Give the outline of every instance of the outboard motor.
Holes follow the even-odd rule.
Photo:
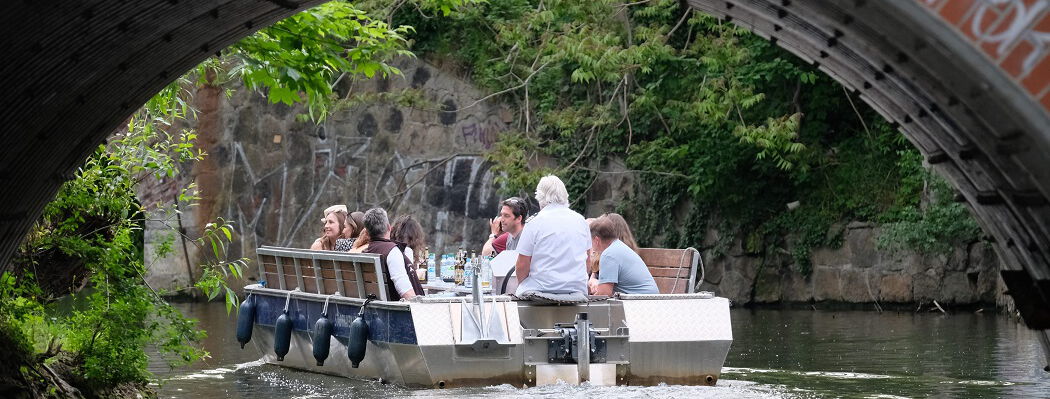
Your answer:
[[[329,302],[331,295],[326,300],[320,317],[316,322],[314,328],[314,334],[312,342],[313,354],[318,366],[322,366],[329,355],[331,338],[333,328],[333,324],[327,316]],[[339,295],[338,292],[333,295]]]
[[[365,311],[370,302],[376,299],[376,296],[373,294],[368,296],[361,308],[357,316],[350,325],[349,338],[347,349],[348,357],[351,362],[352,368],[358,368],[360,363],[364,358],[369,334],[367,322],[363,318]]]
[[[249,341],[251,340],[255,318],[256,305],[254,301],[251,301],[251,293],[242,303],[239,308],[236,336],[242,350]]]
[[[282,313],[277,319],[275,323],[274,350],[278,361],[283,361],[285,355],[289,352],[292,327],[292,321],[289,315],[289,305],[292,292],[299,291],[299,287],[293,291],[288,293],[285,307]]]

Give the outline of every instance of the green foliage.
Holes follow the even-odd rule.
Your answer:
[[[149,342],[161,342],[174,365],[202,358],[206,353],[193,346],[204,335],[147,286],[143,278],[146,270],[143,257],[142,226],[146,212],[136,198],[135,186],[144,176],[171,177],[176,175],[182,163],[198,160],[204,155],[193,147],[195,134],[189,131],[170,133],[173,122],[191,112],[179,92],[182,81],[169,86],[129,120],[127,131],[113,137],[108,145],[102,146],[77,170],[75,178],[64,184],[55,200],[46,206],[42,217],[22,246],[16,269],[20,274],[17,286],[5,282],[3,289],[11,292],[13,298],[0,305],[12,317],[8,321],[30,335],[38,353],[52,340],[57,340],[78,359],[84,379],[94,387],[104,387],[127,382],[146,383],[149,375],[144,347]],[[81,273],[90,289],[77,292],[66,287],[53,287],[30,272],[48,264],[39,264],[44,261],[64,260],[83,266],[67,273]],[[76,296],[74,311],[67,315],[57,309],[53,299],[71,292]],[[194,199],[191,186],[180,192],[184,200]],[[59,255],[46,257],[51,252]]]
[[[897,220],[883,225],[883,231],[878,240],[879,247],[897,250],[907,249],[934,254],[947,254],[959,245],[977,241],[980,236],[980,229],[964,204],[952,201],[953,191],[942,178],[934,177],[931,181],[933,197],[924,210],[914,207],[905,208],[895,217]]]
[[[37,343],[44,342],[50,339],[50,332],[47,324],[44,319],[44,310],[42,305],[34,299],[40,295],[39,288],[32,284],[26,284],[10,272],[4,272],[0,277],[0,310],[0,341],[14,348],[4,348],[10,356],[25,358],[30,354],[43,349],[36,348]]]
[[[801,114],[797,113],[789,116],[777,118],[769,118],[764,126],[754,127],[739,125],[734,130],[734,134],[740,137],[742,143],[752,145],[760,149],[755,158],[760,161],[771,159],[778,169],[790,170],[802,161],[802,153],[806,146],[798,141],[798,131]]]
[[[504,134],[487,158],[494,163],[502,189],[509,193],[529,193],[540,175],[552,172],[564,177],[574,200],[586,194],[598,171],[612,160],[621,159],[636,173],[635,188],[619,210],[629,218],[641,245],[701,247],[705,228],[718,227],[718,242],[707,244],[723,251],[733,239],[742,239],[749,254],[769,255],[775,252],[791,254],[797,268],[807,274],[812,248],[840,245],[842,236],[833,226],[852,220],[895,222],[919,213],[921,187],[925,180],[920,156],[897,131],[817,69],[747,31],[683,7],[674,0],[655,0],[650,2],[493,0],[449,18],[420,19],[414,12],[398,13],[396,20],[417,26],[414,49],[463,64],[477,83],[502,95],[501,100],[519,106],[518,132]],[[789,212],[786,204],[798,201],[799,207]]]
[[[242,77],[247,86],[254,88],[266,87],[271,102],[290,105],[304,101],[300,94],[305,93],[311,118],[321,120],[327,116],[327,107],[332,103],[332,83],[341,74],[360,74],[370,78],[378,74],[385,76],[399,73],[398,69],[385,62],[394,56],[411,56],[405,49],[406,42],[403,36],[411,31],[411,27],[403,26],[391,29],[385,22],[371,19],[364,11],[358,10],[351,2],[333,1],[297,14],[236,43],[227,51],[241,62],[232,71]]]
[[[179,129],[180,121],[196,114],[187,100],[194,85],[220,85],[232,76],[240,76],[249,88],[266,88],[271,102],[289,104],[308,102],[309,117],[320,121],[338,104],[332,89],[341,78],[386,76],[400,72],[387,62],[398,56],[409,56],[405,35],[413,32],[410,26],[391,27],[344,1],[335,1],[298,14],[237,43],[221,58],[210,58],[162,90],[131,117],[125,129],[99,148],[62,188],[20,248],[12,273],[0,275],[0,343],[16,366],[28,371],[34,363],[55,355],[55,345],[73,353],[77,371],[91,387],[100,388],[125,383],[143,384],[150,379],[144,347],[153,342],[172,366],[205,358],[209,355],[196,345],[206,334],[167,303],[146,282],[142,231],[147,209],[161,204],[138,204],[135,193],[136,183],[151,175],[159,179],[174,179],[185,166],[206,156],[194,147],[195,132]],[[194,241],[205,255],[203,276],[196,285],[212,299],[222,295],[229,311],[238,299],[226,280],[242,278],[247,259],[229,259],[228,246],[236,233],[231,223],[221,219],[206,226],[202,239]],[[472,0],[421,0],[412,6],[447,16]],[[198,199],[193,184],[181,188],[178,201],[192,205]],[[386,99],[415,104],[425,101],[416,93],[407,93]],[[156,249],[160,258],[172,252],[170,240]],[[72,287],[53,282],[51,277],[72,277]],[[64,306],[55,300],[65,296],[74,297]],[[52,276],[38,274],[46,269]]]
[[[236,60],[231,73],[240,77],[249,88],[265,88],[270,102],[287,104],[306,103],[309,118],[318,121],[325,119],[339,101],[333,89],[340,79],[347,78],[399,75],[401,71],[390,63],[398,57],[412,57],[406,36],[413,32],[413,27],[405,25],[395,26],[375,18],[351,2],[336,0],[296,14],[236,43],[224,52]],[[475,0],[423,0],[411,4],[421,10],[436,11],[445,16]]]
[[[536,144],[527,135],[517,134],[508,134],[505,138],[497,142],[495,147],[485,154],[486,159],[493,161],[493,170],[498,173],[494,183],[510,193],[528,193],[532,191],[540,178],[552,171],[540,168],[533,169],[530,165],[527,149],[534,148]]]
[[[196,241],[199,247],[210,248],[212,257],[205,262],[202,274],[195,285],[206,294],[209,300],[215,299],[219,294],[223,294],[227,313],[239,303],[237,296],[227,283],[230,277],[239,280],[243,279],[243,271],[247,266],[249,259],[244,257],[234,260],[229,260],[228,245],[233,239],[233,230],[232,223],[220,218],[216,222],[206,224],[203,236]]]

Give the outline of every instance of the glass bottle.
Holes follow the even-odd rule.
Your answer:
[[[419,279],[421,284],[425,284],[428,282],[429,274],[428,260],[429,256],[429,247],[426,247],[420,260],[416,266]]]
[[[469,258],[466,258],[465,265],[466,263],[464,274],[464,285],[468,288],[473,288],[473,277],[476,272],[477,260],[476,254],[472,251]]]
[[[481,274],[479,279],[481,284],[481,289],[491,289],[492,275],[490,260],[491,257],[483,257],[481,260],[480,272]]]
[[[465,262],[463,258],[457,255],[457,257],[454,268],[454,280],[456,285],[464,285],[465,267]]]

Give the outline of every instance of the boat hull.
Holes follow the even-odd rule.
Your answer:
[[[500,339],[491,345],[473,345],[464,313],[476,308],[464,299],[428,299],[421,302],[372,302],[363,316],[369,327],[366,355],[358,368],[351,368],[347,353],[349,325],[357,315],[363,300],[295,292],[269,289],[255,285],[245,288],[257,305],[252,342],[266,362],[308,371],[353,378],[374,379],[405,386],[438,388],[506,384],[517,386],[534,386],[558,382],[579,383],[579,365],[549,358],[552,328],[557,323],[570,323],[579,313],[586,313],[603,342],[600,359],[591,363],[585,375],[591,383],[607,385],[655,385],[659,384],[712,385],[716,383],[732,341],[727,299],[715,297],[705,298],[695,295],[664,295],[555,306],[513,301],[506,297],[486,298],[483,309]],[[326,299],[330,301],[328,315],[333,324],[333,337],[323,366],[318,366],[312,351],[312,327],[320,316]],[[280,362],[274,353],[275,320],[284,310],[286,301],[292,322],[291,348]]]

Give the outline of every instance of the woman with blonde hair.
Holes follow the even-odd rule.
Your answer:
[[[325,209],[323,218],[321,219],[323,226],[320,237],[315,240],[310,247],[311,250],[334,250],[337,239],[342,238],[342,233],[344,229],[347,216],[347,209],[345,205],[334,205]]]

